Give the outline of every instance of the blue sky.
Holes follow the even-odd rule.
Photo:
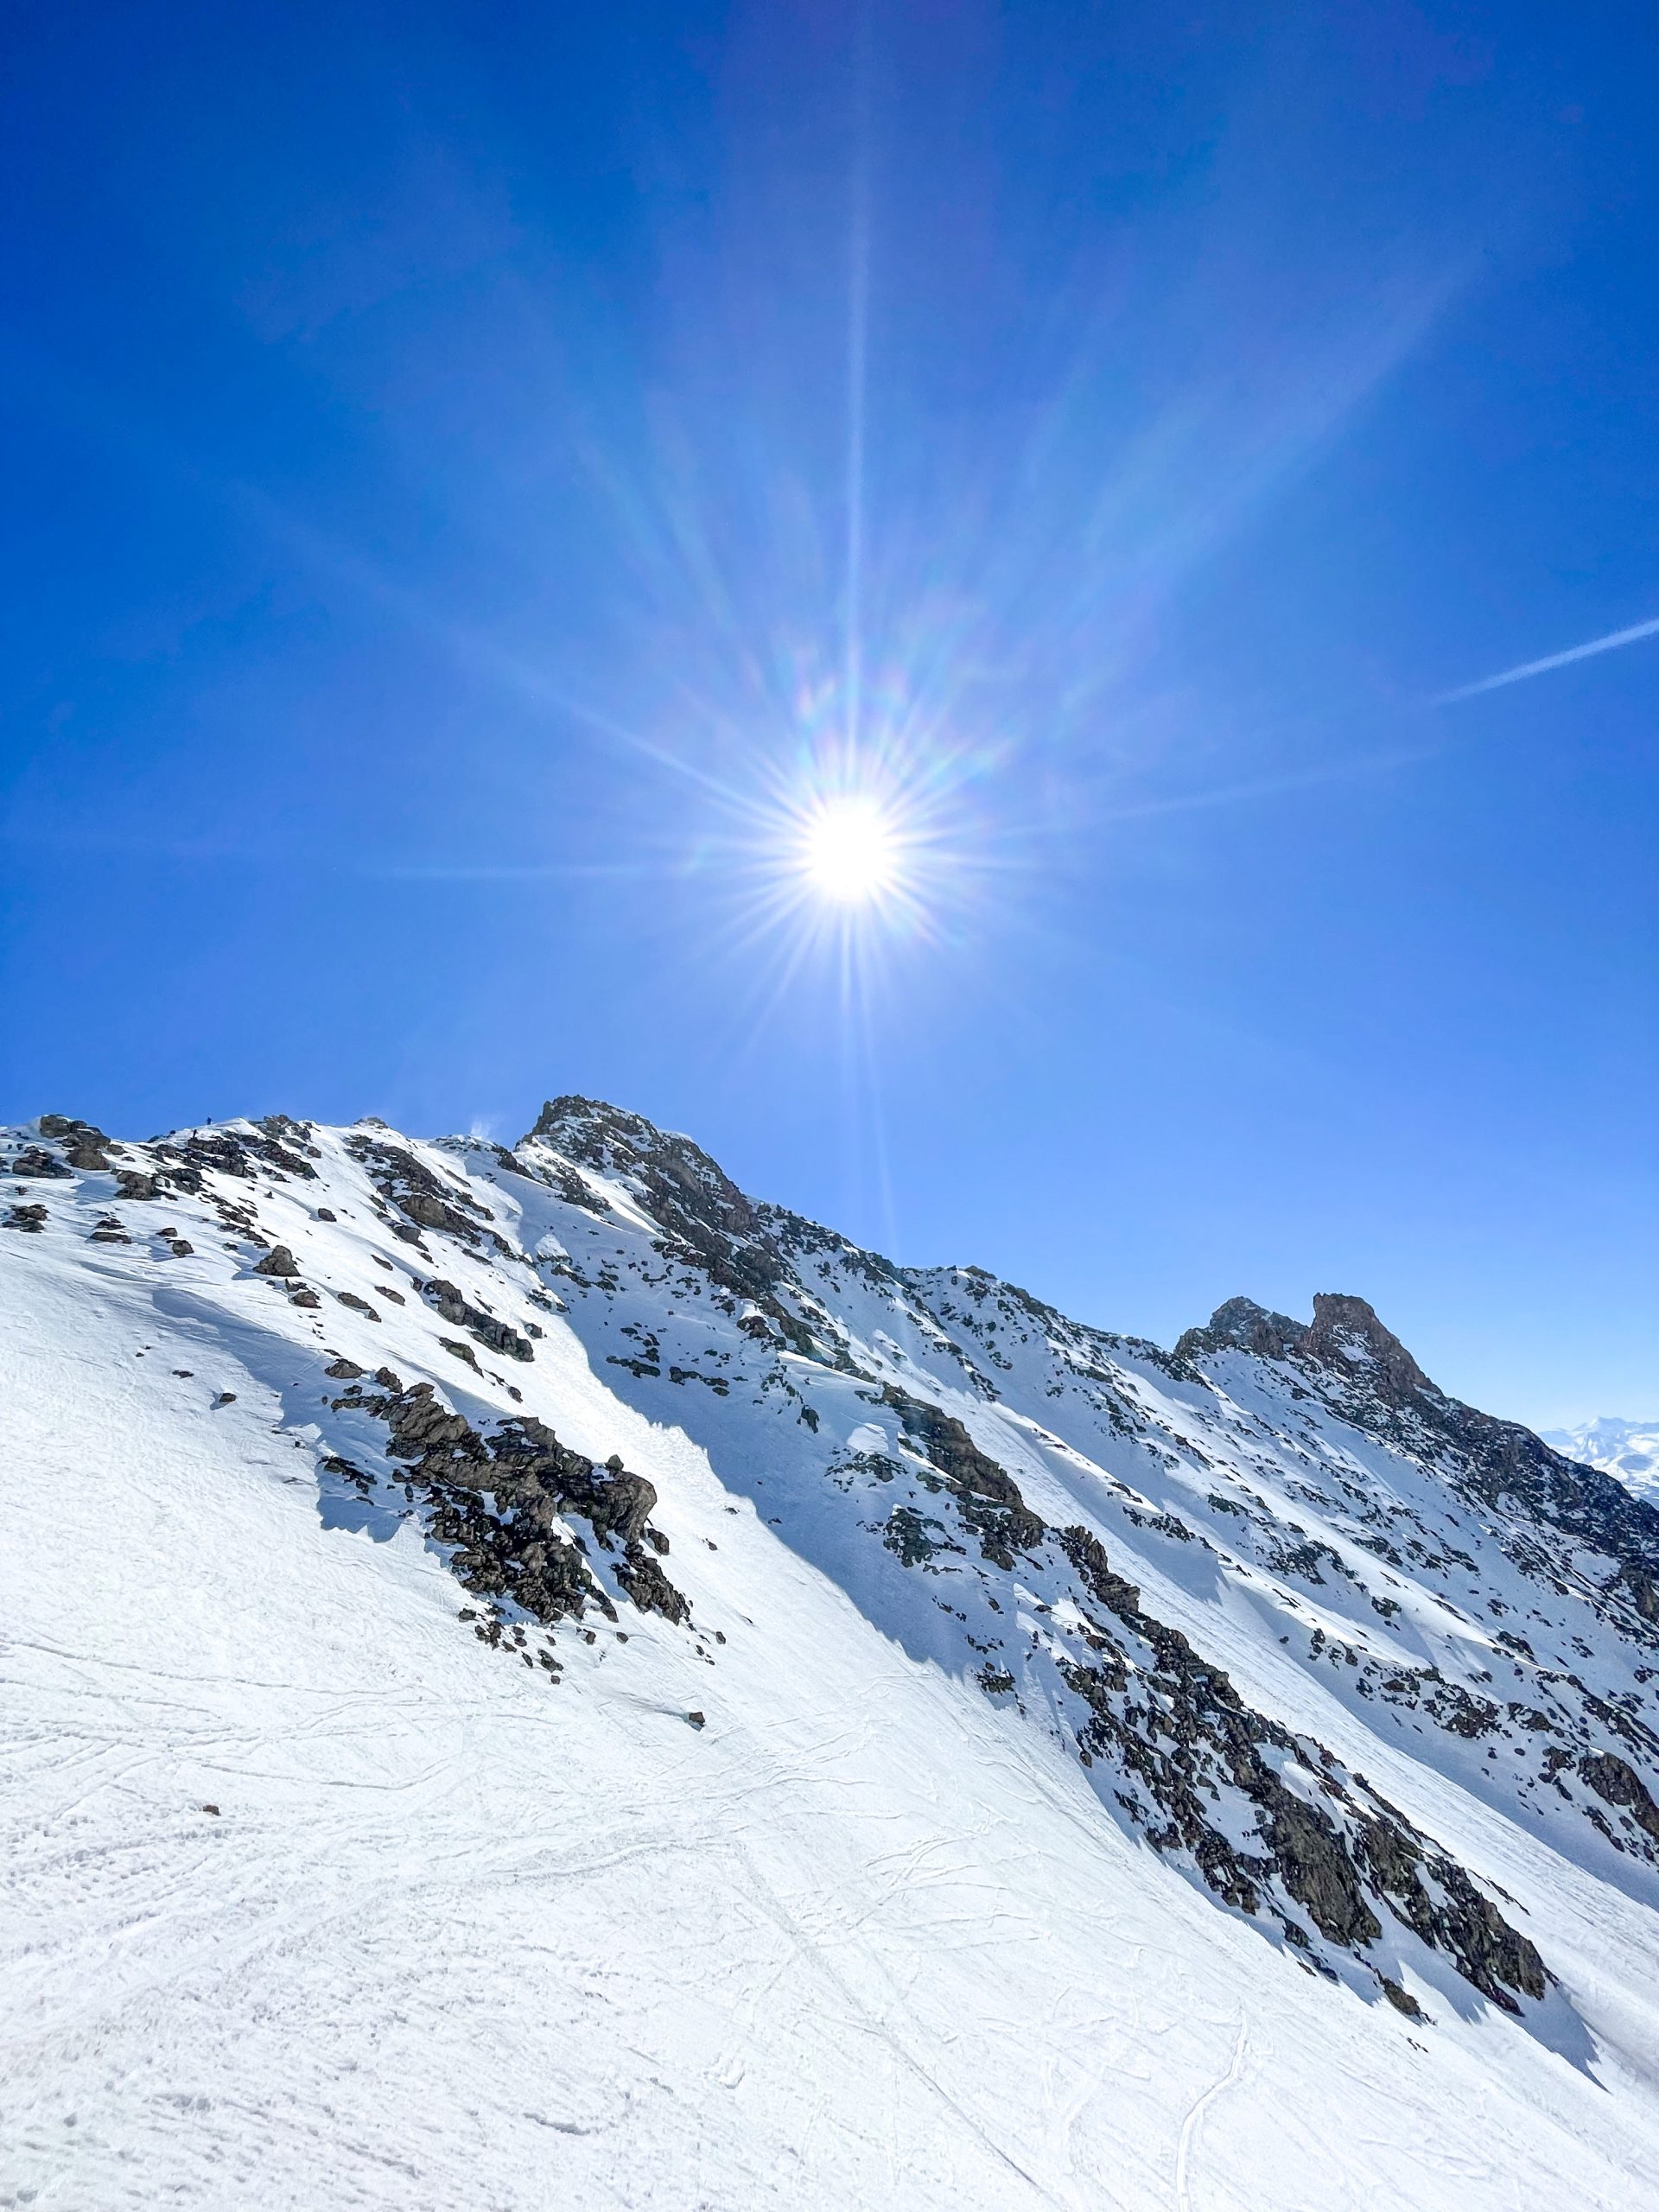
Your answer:
[[[5,1118],[64,1109],[127,1135],[245,1110],[518,1135],[549,1093],[597,1093],[693,1133],[744,1183],[913,1260],[976,1259],[1088,1319],[1166,1339],[1237,1291],[1299,1313],[1325,1287],[1367,1294],[1446,1388],[1539,1423],[1659,1407],[1656,638],[1452,702],[1481,678],[1658,616],[1656,19],[1636,7],[1262,7],[892,5],[144,8],[15,10],[0,132],[8,223],[0,386],[7,448],[3,728]],[[826,778],[872,778],[926,840],[909,901],[848,918],[795,897],[778,820]]]

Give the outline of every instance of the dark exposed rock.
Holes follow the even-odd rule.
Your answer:
[[[301,1271],[291,1251],[286,1245],[278,1243],[254,1267],[253,1273],[263,1276],[284,1279],[298,1278]]]
[[[1405,1346],[1384,1326],[1366,1300],[1345,1294],[1316,1294],[1313,1299],[1314,1319],[1304,1334],[1300,1350],[1305,1357],[1320,1364],[1360,1368],[1370,1388],[1391,1403],[1403,1403],[1424,1388],[1433,1388]]]
[[[1613,1753],[1603,1751],[1582,1755],[1578,1763],[1579,1772],[1592,1789],[1606,1802],[1625,1812],[1649,1837],[1659,1841],[1659,1810],[1640,1776],[1624,1759]]]
[[[100,1130],[83,1121],[55,1115],[42,1115],[39,1124],[42,1135],[63,1143],[66,1160],[71,1167],[84,1172],[105,1172],[110,1167],[107,1151],[111,1141]]]
[[[894,1506],[883,1529],[882,1542],[907,1568],[927,1565],[941,1552],[960,1552],[961,1548],[950,1541],[941,1522],[922,1515],[911,1505]]]
[[[276,1141],[267,1131],[283,1117],[274,1117],[265,1124],[242,1128],[209,1128],[188,1131],[154,1141],[147,1149],[165,1164],[167,1180],[182,1191],[202,1191],[205,1174],[214,1173],[250,1181],[260,1175],[281,1182],[293,1177],[314,1180],[316,1172],[308,1160]]]
[[[22,1148],[8,1164],[6,1172],[22,1179],[67,1179],[73,1172],[53,1154],[38,1145],[29,1145]]]
[[[685,1136],[662,1133],[642,1118],[578,1096],[548,1101],[525,1142],[543,1137],[571,1160],[631,1183],[664,1234],[660,1249],[665,1256],[699,1268],[716,1284],[761,1308],[794,1349],[810,1357],[815,1350],[810,1331],[778,1294],[789,1269],[761,1211],[728,1178],[711,1158]],[[595,1203],[585,1191],[577,1204]]]
[[[1471,1983],[1505,2010],[1516,2010],[1512,1991],[1536,1999],[1544,1994],[1548,1976],[1532,1942],[1509,1924],[1456,1863],[1432,1849],[1394,1809],[1377,1799],[1378,1813],[1356,1823],[1356,1853],[1395,1912],[1424,1942],[1452,1955]],[[1420,1878],[1427,1872],[1438,1898]]]
[[[589,1522],[602,1543],[613,1533],[630,1547],[645,1534],[648,1519],[658,1501],[655,1489],[645,1478],[623,1471],[618,1460],[601,1469],[561,1445],[551,1429],[534,1416],[516,1415],[500,1423],[493,1440],[497,1462],[553,1486],[571,1509]]]
[[[311,1123],[297,1122],[283,1114],[266,1116],[253,1125],[256,1133],[245,1141],[269,1172],[314,1180],[316,1172],[294,1147],[306,1147],[315,1154],[316,1149],[307,1143],[315,1131]]]
[[[1378,1974],[1379,1983],[1389,2004],[1407,2017],[1416,2021],[1422,2021],[1426,2017],[1417,2001],[1399,1984],[1387,1974]]]
[[[1014,1552],[1033,1549],[1046,1534],[1045,1525],[1027,1507],[1016,1484],[1000,1464],[981,1451],[961,1421],[888,1383],[882,1390],[882,1402],[896,1412],[907,1438],[938,1471],[955,1497],[963,1519],[980,1540],[983,1556],[1008,1571],[1013,1567]]]
[[[118,1186],[118,1197],[127,1201],[154,1201],[161,1197],[162,1192],[157,1178],[153,1174],[139,1170],[118,1168],[115,1172]]]
[[[1363,1954],[1383,1932],[1378,1908],[1385,1905],[1427,1943],[1445,1952],[1477,1988],[1503,2009],[1516,2010],[1516,1995],[1542,1996],[1546,1973],[1534,1945],[1508,1923],[1462,1870],[1352,1776],[1338,1781],[1330,1755],[1243,1705],[1227,1675],[1201,1660],[1181,1634],[1143,1613],[1137,1588],[1112,1570],[1103,1547],[1090,1530],[1077,1526],[1058,1532],[1058,1541],[1087,1592],[1137,1638],[1151,1658],[1133,1673],[1104,1630],[1099,1631],[1105,1665],[1061,1670],[1092,1713],[1078,1740],[1094,1757],[1112,1754],[1143,1785],[1164,1818],[1147,1833],[1157,1848],[1188,1850],[1209,1885],[1242,1910],[1261,1911],[1270,1883],[1303,1910],[1327,1941]],[[1203,1788],[1207,1770],[1212,1783],[1230,1783],[1255,1804],[1260,1852],[1234,1844],[1212,1824]],[[1287,1785],[1282,1772],[1288,1761],[1319,1777],[1325,1808]]]
[[[1252,1777],[1249,1791],[1263,1811],[1262,1831],[1287,1892],[1304,1906],[1322,1934],[1346,1948],[1363,1949],[1381,1934],[1381,1924],[1363,1897],[1358,1874],[1344,1840],[1330,1817],[1288,1790],[1266,1769]]]
[[[690,1608],[682,1592],[670,1581],[651,1554],[636,1541],[627,1544],[624,1562],[617,1568],[617,1580],[638,1610],[659,1613],[675,1625],[683,1624],[690,1617]]]
[[[342,1355],[334,1359],[323,1370],[332,1379],[353,1380],[364,1376],[365,1369]]]
[[[157,1140],[153,1147],[157,1156],[165,1159],[175,1180],[182,1182],[181,1170],[188,1168],[195,1176],[195,1184],[182,1186],[200,1188],[202,1173],[210,1172],[251,1181],[257,1171],[257,1162],[251,1154],[227,1132],[198,1130],[184,1133],[168,1140]]]
[[[12,1205],[0,1225],[26,1233],[42,1233],[45,1228],[47,1217],[47,1207],[40,1204]]]
[[[1641,1559],[1627,1559],[1623,1561],[1611,1586],[1624,1592],[1640,1618],[1650,1626],[1659,1626],[1659,1577],[1650,1571],[1645,1555]]]
[[[482,1238],[505,1255],[511,1249],[497,1231],[485,1225],[492,1220],[489,1210],[461,1186],[440,1176],[407,1148],[354,1133],[347,1141],[352,1155],[365,1167],[380,1197],[404,1214],[405,1224],[392,1224],[393,1230],[407,1242],[418,1243],[421,1230],[440,1230],[474,1247]]]
[[[645,1547],[659,1535],[647,1524],[657,1495],[652,1484],[613,1461],[603,1469],[562,1445],[554,1432],[534,1416],[512,1416],[484,1433],[441,1403],[429,1382],[403,1391],[390,1370],[375,1376],[391,1395],[376,1400],[352,1389],[337,1404],[359,1406],[390,1425],[389,1457],[406,1464],[410,1478],[428,1492],[429,1534],[453,1548],[452,1567],[467,1589],[515,1604],[545,1624],[582,1614],[589,1604],[614,1618],[614,1606],[561,1524],[570,1515],[586,1520],[602,1550],[622,1548],[616,1583],[634,1605],[680,1624],[689,1618],[689,1606]]]
[[[450,1231],[469,1241],[476,1236],[475,1225],[463,1217],[455,1207],[444,1198],[423,1191],[411,1189],[397,1199],[411,1222],[418,1227]]]
[[[1427,1378],[1399,1340],[1386,1329],[1365,1300],[1346,1294],[1316,1294],[1313,1322],[1305,1325],[1239,1296],[1217,1307],[1205,1328],[1189,1330],[1177,1343],[1174,1357],[1184,1362],[1201,1353],[1236,1348],[1277,1362],[1294,1356],[1343,1371],[1362,1370],[1372,1389],[1392,1403],[1400,1403],[1427,1384]]]
[[[378,1323],[380,1319],[379,1314],[368,1302],[353,1292],[335,1292],[337,1301],[349,1309],[363,1314],[367,1319]]]
[[[465,1327],[477,1341],[500,1354],[524,1363],[534,1359],[533,1348],[525,1337],[467,1300],[453,1283],[436,1278],[420,1286],[423,1299],[452,1325]]]
[[[1205,1327],[1188,1330],[1175,1344],[1173,1358],[1184,1363],[1202,1354],[1236,1348],[1268,1359],[1281,1360],[1300,1348],[1306,1334],[1306,1327],[1285,1316],[1266,1310],[1247,1298],[1236,1297],[1217,1307]]]

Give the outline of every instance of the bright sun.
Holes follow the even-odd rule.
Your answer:
[[[870,902],[899,887],[901,868],[900,841],[893,821],[874,801],[859,797],[822,800],[805,823],[801,848],[801,864],[809,882],[820,897],[849,906]]]

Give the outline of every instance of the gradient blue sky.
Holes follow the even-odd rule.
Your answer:
[[[1168,1339],[1236,1291],[1300,1314],[1320,1287],[1365,1294],[1448,1389],[1538,1423],[1659,1408],[1658,638],[1439,705],[1482,677],[1659,615],[1658,17],[1642,7],[904,5],[213,7],[12,9],[0,128],[4,196],[3,1064],[0,1116],[70,1110],[125,1135],[247,1110],[519,1135],[548,1093],[597,1093],[696,1135],[741,1181],[913,1260],[975,1259],[1091,1319]],[[825,731],[846,728],[849,638],[856,639],[861,741],[925,810],[936,839],[923,922],[867,931],[855,961],[754,895],[767,855],[747,802],[808,775]]]

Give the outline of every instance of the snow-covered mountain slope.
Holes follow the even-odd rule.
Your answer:
[[[1659,2164],[1659,1515],[1605,1475],[1442,1395],[1359,1300],[1322,1296],[1306,1326],[1235,1300],[1170,1352],[1086,1328],[976,1269],[905,1270],[739,1190],[690,1142],[590,1101],[560,1099],[517,1149],[273,1119],[127,1144],[50,1116],[0,1148],[8,1850],[0,2202],[48,2206],[752,2207],[1635,2207]]]
[[[1572,1429],[1542,1432],[1543,1440],[1562,1455],[1595,1467],[1618,1478],[1634,1495],[1659,1503],[1659,1420],[1642,1421],[1603,1416]]]

